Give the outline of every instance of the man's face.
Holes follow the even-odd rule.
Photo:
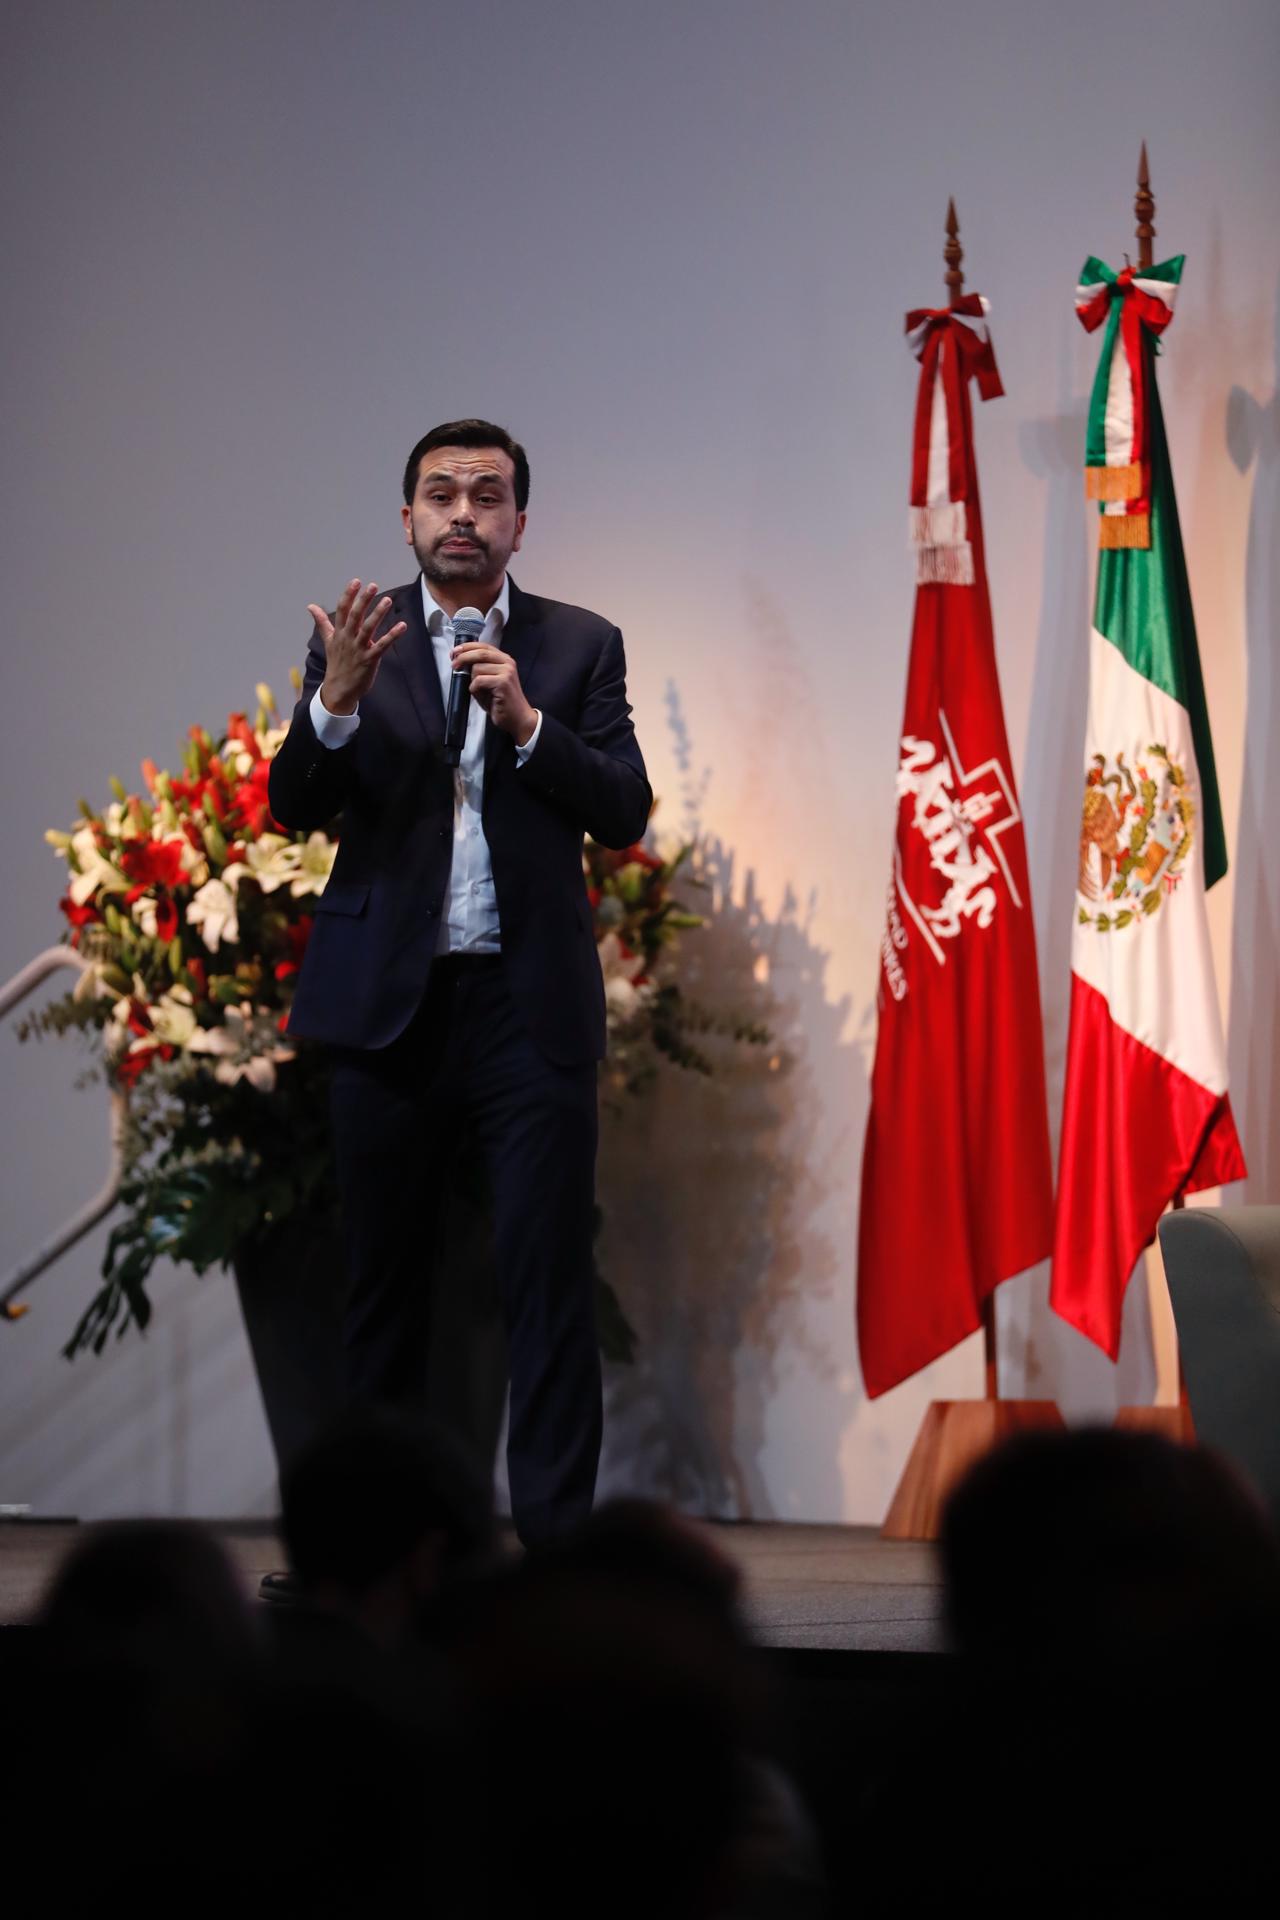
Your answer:
[[[513,462],[508,454],[497,448],[442,447],[422,457],[413,501],[401,510],[406,535],[429,582],[490,581],[501,575],[511,554],[520,547],[527,514],[516,509]]]

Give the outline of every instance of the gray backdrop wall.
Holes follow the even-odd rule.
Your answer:
[[[1280,1004],[1275,353],[1280,12],[1270,0],[853,5],[847,0],[308,5],[51,2],[8,10],[3,206],[6,910],[0,976],[57,935],[59,874],[40,836],[146,755],[171,760],[190,721],[213,725],[302,658],[308,599],[331,597],[348,573],[403,578],[396,477],[409,445],[434,420],[475,410],[509,423],[531,449],[535,485],[521,584],[600,608],[627,634],[633,698],[666,829],[699,828],[718,918],[691,958],[708,991],[764,1005],[793,1065],[773,1077],[739,1066],[708,1087],[666,1084],[607,1141],[608,1266],[644,1336],[645,1366],[612,1389],[607,1483],[661,1487],[710,1512],[878,1520],[928,1398],[980,1390],[976,1341],[879,1403],[864,1399],[852,1330],[856,1199],[912,585],[904,519],[914,369],[901,342],[903,309],[941,299],[941,216],[955,193],[971,285],[989,295],[1007,399],[979,411],[979,451],[1005,708],[1028,821],[1052,1095],[1061,1091],[1091,562],[1080,475],[1085,400],[1096,350],[1072,317],[1074,276],[1088,251],[1120,261],[1139,138],[1150,141],[1161,252],[1190,256],[1162,373],[1235,867],[1210,904],[1252,1198],[1280,1199],[1274,1053]],[[69,1368],[57,1351],[93,1284],[101,1235],[34,1289],[29,1318],[0,1332],[0,1498],[73,1512],[265,1513],[274,1499],[270,1457],[229,1282],[162,1276],[153,1333]],[[2,1038],[5,1265],[96,1183],[104,1156],[101,1099],[73,1088],[78,1061]],[[1047,1314],[1043,1269],[1005,1288],[999,1308],[1008,1389],[1055,1394],[1076,1417],[1152,1390],[1144,1289],[1135,1286],[1119,1373]]]

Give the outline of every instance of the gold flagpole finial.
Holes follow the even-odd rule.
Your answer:
[[[1147,151],[1144,139],[1142,144],[1137,177],[1137,192],[1134,203],[1134,211],[1137,222],[1136,235],[1138,242],[1138,263],[1140,271],[1148,269],[1153,265],[1153,242],[1156,230],[1153,222],[1155,211],[1155,202],[1151,192]]]
[[[958,221],[953,198],[949,198],[945,230],[948,236],[944,252],[944,258],[947,270],[944,277],[948,292],[949,304],[953,305],[961,297],[964,281],[964,276],[961,267],[963,252],[958,239]]]

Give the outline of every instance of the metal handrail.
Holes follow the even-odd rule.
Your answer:
[[[96,1196],[60,1227],[12,1270],[0,1285],[0,1320],[14,1323],[28,1311],[27,1305],[13,1305],[14,1298],[107,1215],[118,1198],[122,1176],[126,1104],[124,1093],[113,1085],[110,1089],[110,1136],[111,1158],[108,1176]],[[47,949],[33,959],[0,989],[0,1020],[51,974],[64,966],[83,973],[90,964],[73,948],[62,946]]]

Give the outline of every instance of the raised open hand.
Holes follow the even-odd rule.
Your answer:
[[[326,671],[321,690],[322,703],[330,713],[350,715],[374,683],[382,657],[407,628],[403,620],[384,633],[377,632],[392,603],[387,595],[377,600],[377,583],[364,584],[357,578],[348,582],[339,600],[334,620],[320,606],[311,603],[308,607],[326,651]]]

